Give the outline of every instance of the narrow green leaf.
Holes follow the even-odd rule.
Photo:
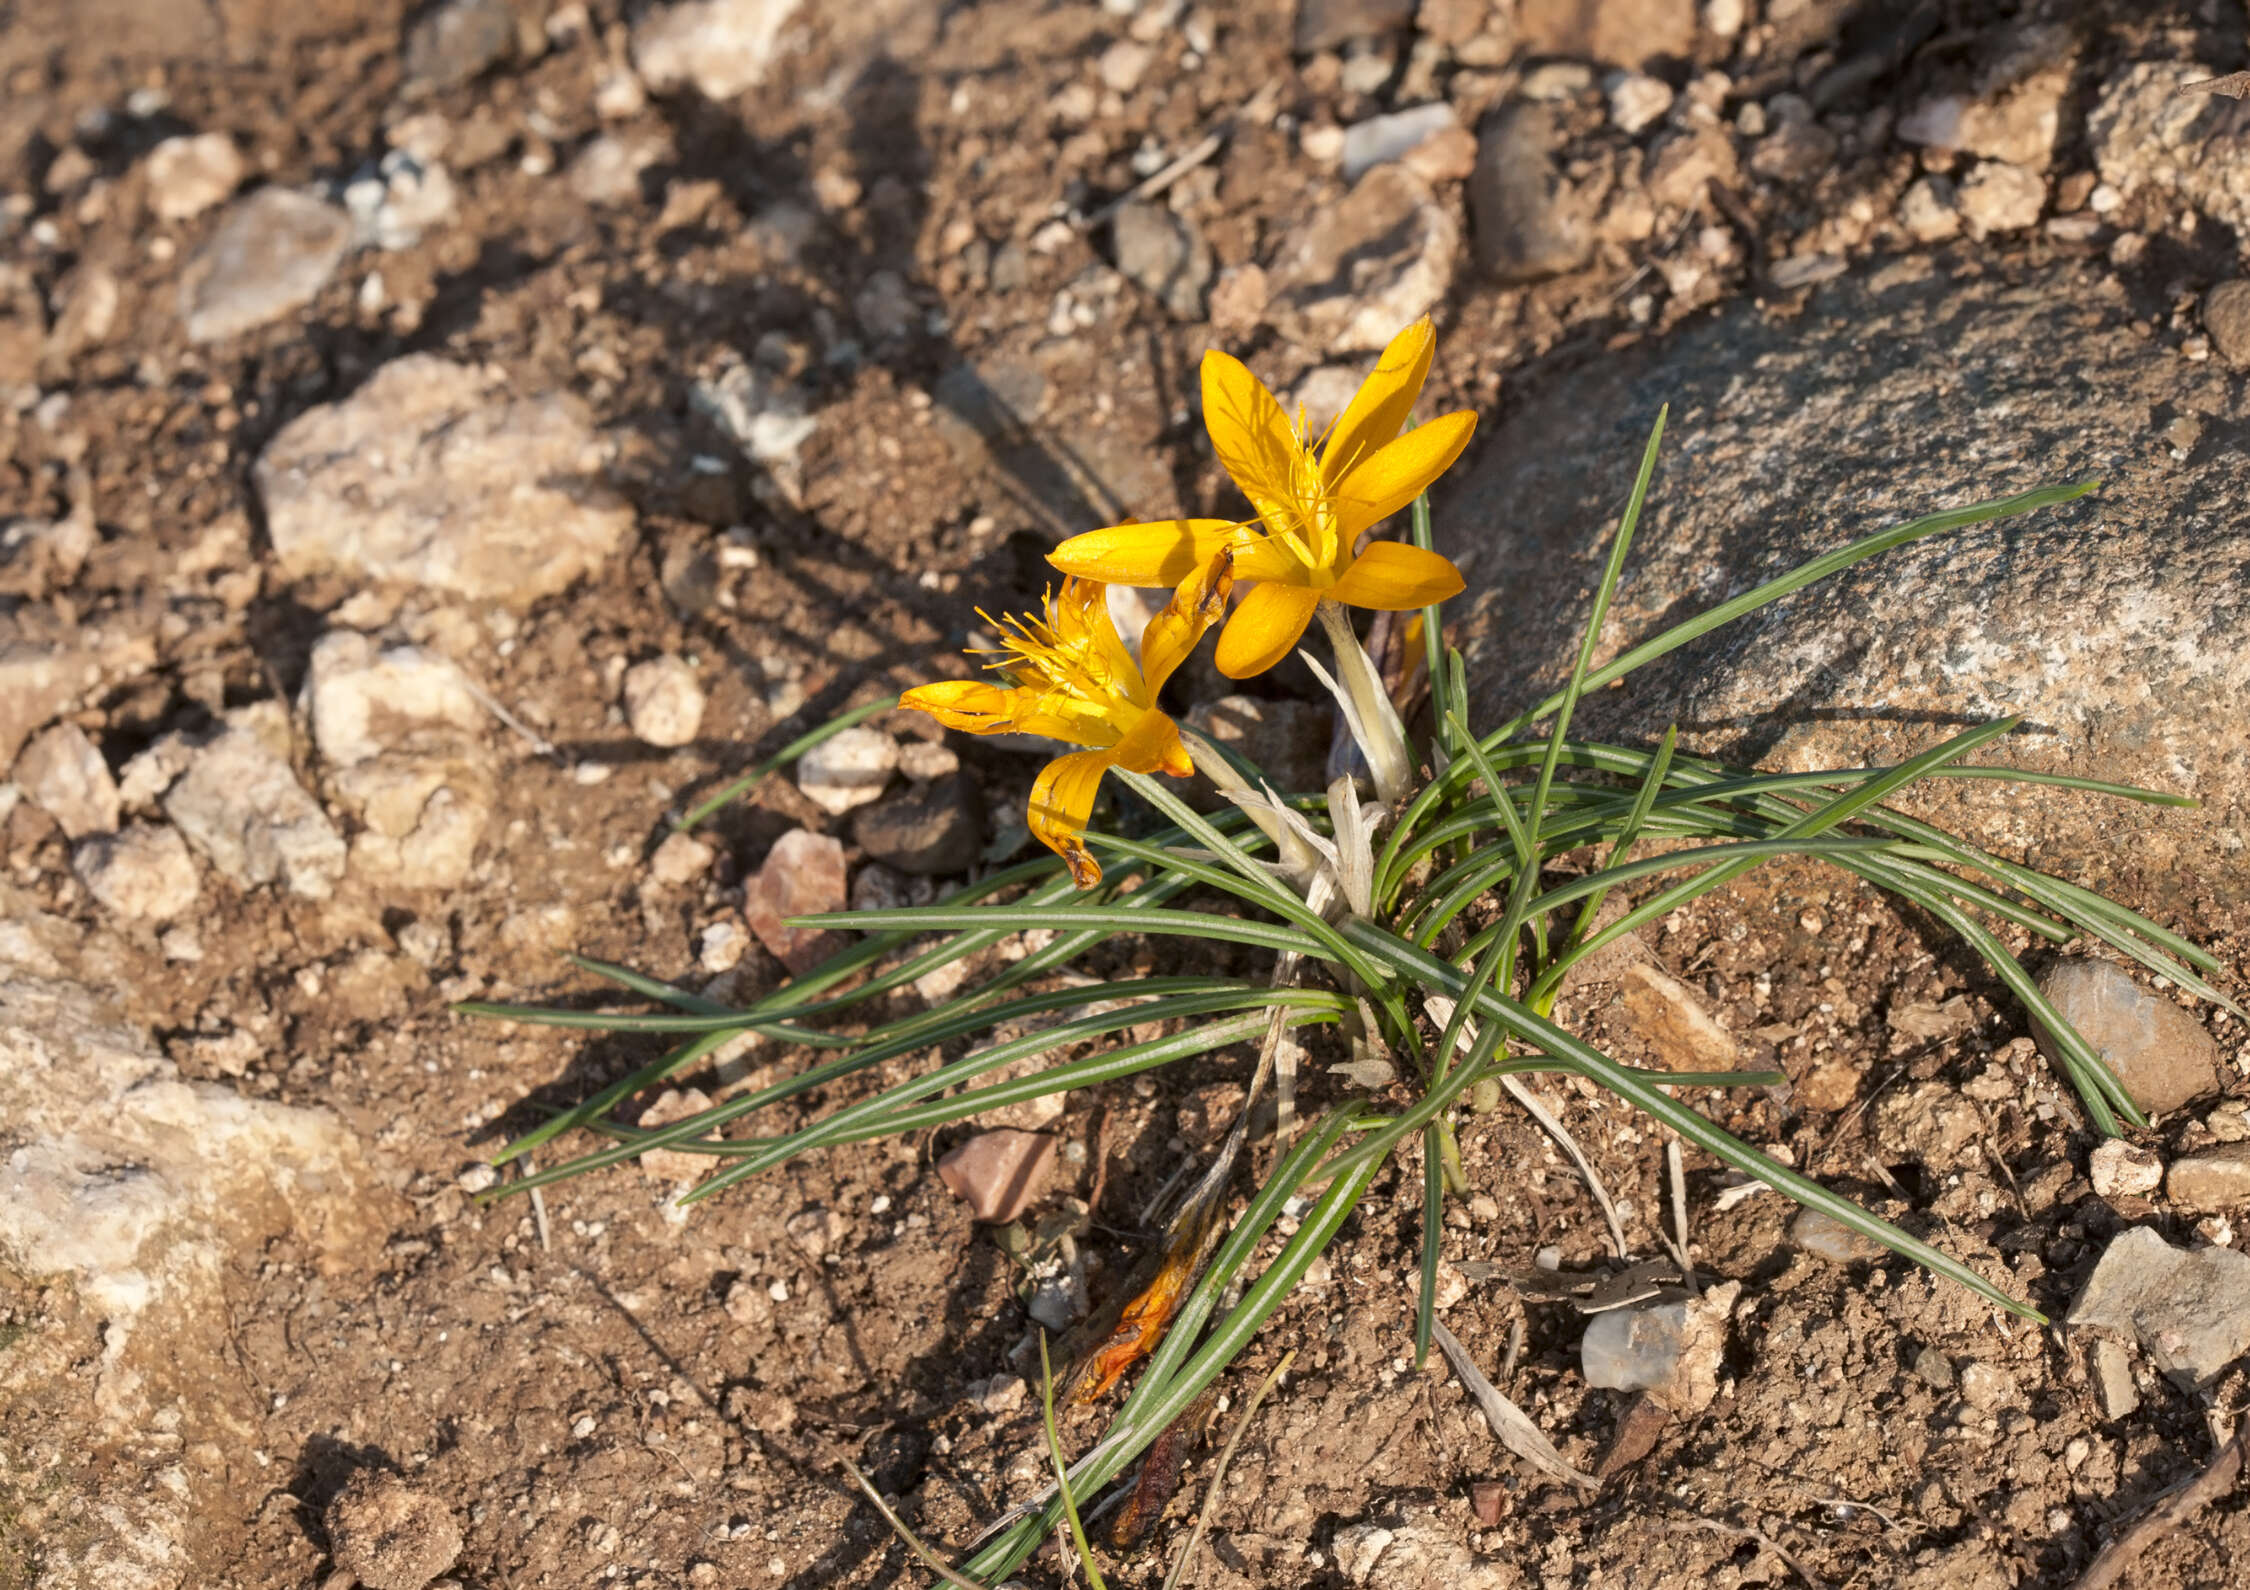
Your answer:
[[[2046,1317],[2008,1295],[1967,1266],[1774,1161],[1546,1019],[1497,990],[1486,990],[1476,998],[1479,1015],[1579,1070],[1586,1077],[1730,1165],[1766,1181],[1800,1203],[1829,1215],[1927,1268],[1960,1282],[2004,1308],[2044,1325]],[[1362,946],[1406,977],[1443,992],[1457,993],[1467,981],[1463,973],[1446,962],[1364,920],[1352,920],[1345,929]]]

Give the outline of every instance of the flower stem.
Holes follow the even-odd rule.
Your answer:
[[[1331,643],[1341,681],[1351,697],[1357,719],[1354,728],[1375,783],[1378,798],[1394,809],[1410,794],[1414,770],[1402,724],[1372,662],[1359,641],[1340,604],[1323,597],[1316,610]]]

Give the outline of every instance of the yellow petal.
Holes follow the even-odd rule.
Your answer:
[[[1049,562],[1063,574],[1110,583],[1145,587],[1176,586],[1205,566],[1234,539],[1238,527],[1231,521],[1212,519],[1175,519],[1148,523],[1128,523],[1087,532],[1067,539],[1049,554]]]
[[[945,726],[977,734],[1006,732],[1015,727],[1013,720],[1018,703],[1015,698],[1022,693],[977,680],[946,680],[912,688],[900,697],[900,707],[926,712]]]
[[[1262,673],[1281,661],[1297,643],[1311,619],[1321,593],[1305,587],[1271,582],[1256,585],[1239,605],[1223,631],[1215,651],[1215,663],[1224,676],[1239,679]]]
[[[1410,503],[1456,460],[1473,434],[1477,417],[1471,412],[1461,411],[1438,418],[1398,437],[1350,470],[1336,488],[1338,517],[1343,544],[1349,546],[1364,530]]]
[[[1194,767],[1173,721],[1163,712],[1152,709],[1143,713],[1121,740],[1107,753],[1118,767],[1137,773],[1163,772],[1176,777],[1186,777],[1194,773]]]
[[[1385,349],[1376,366],[1333,427],[1322,456],[1322,480],[1333,488],[1356,464],[1368,458],[1399,435],[1426,378],[1434,351],[1434,333],[1426,315],[1398,334]]]
[[[1334,601],[1362,608],[1392,611],[1417,609],[1458,596],[1466,584],[1458,569],[1447,558],[1412,545],[1390,541],[1373,541],[1328,594]]]
[[[1082,636],[1090,643],[1095,661],[1094,671],[1109,684],[1128,693],[1137,673],[1133,658],[1118,633],[1108,607],[1105,583],[1096,580],[1074,577],[1066,581],[1061,594],[1051,606],[1050,617],[1058,638],[1066,643]]]
[[[1141,672],[1145,685],[1144,702],[1152,706],[1168,677],[1193,650],[1207,629],[1224,617],[1233,585],[1233,553],[1223,549],[1202,569],[1181,583],[1170,602],[1146,624],[1141,640]]]
[[[1218,458],[1261,516],[1272,517],[1296,513],[1297,479],[1306,455],[1286,415],[1268,389],[1238,359],[1213,349],[1205,354],[1201,367],[1205,422]]]
[[[1090,818],[1102,775],[1114,761],[1114,752],[1089,750],[1070,754],[1047,764],[1035,782],[1028,805],[1027,824],[1031,833],[1064,859],[1078,888],[1091,888],[1101,880],[1101,869],[1084,844],[1083,835]]]

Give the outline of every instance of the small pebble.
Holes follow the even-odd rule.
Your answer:
[[[1672,88],[1660,79],[1641,73],[1622,73],[1608,87],[1608,97],[1611,120],[1626,136],[1635,136],[1661,119],[1670,110],[1674,97]]]
[[[843,941],[833,932],[789,926],[790,917],[845,909],[848,901],[846,869],[842,844],[834,838],[802,828],[791,830],[775,842],[760,867],[745,883],[743,911],[746,921],[766,948],[794,972],[807,972]]]
[[[2164,1165],[2152,1149],[2121,1139],[2109,1139],[2096,1146],[2089,1158],[2089,1178],[2096,1194],[2107,1201],[2122,1197],[2145,1197],[2155,1191],[2164,1178]]]
[[[181,834],[169,825],[133,823],[120,833],[95,835],[78,843],[71,856],[72,872],[101,906],[123,918],[162,922],[181,916],[193,905],[199,894],[198,871]]]
[[[941,743],[913,740],[898,747],[897,770],[914,782],[927,782],[946,777],[958,771],[960,765],[958,755],[949,747]]]
[[[67,838],[77,840],[90,834],[114,832],[121,815],[120,791],[98,748],[78,725],[66,723],[49,728],[33,738],[16,759],[12,780],[24,795],[54,818]]]
[[[420,1590],[453,1565],[462,1550],[463,1537],[447,1506],[435,1496],[391,1475],[364,1469],[355,1474],[327,1508],[324,1519],[335,1569],[355,1577],[366,1590]]]
[[[162,220],[190,219],[229,198],[245,174],[243,159],[228,136],[217,132],[166,139],[150,150],[146,165],[151,210]]]
[[[2237,1142],[2175,1160],[2164,1177],[2165,1194],[2175,1207],[2188,1212],[2220,1214],[2250,1208],[2250,1143]]]
[[[731,920],[723,920],[709,924],[703,929],[699,940],[698,963],[704,971],[716,974],[728,971],[740,963],[750,943],[750,937],[743,927]]]
[[[2250,280],[2237,279],[2218,284],[2206,293],[2203,303],[2203,322],[2217,351],[2228,364],[2239,368],[2250,365]]]
[[[1051,1177],[1056,1141],[1051,1134],[1008,1129],[980,1133],[951,1149],[938,1163],[938,1175],[952,1193],[966,1201],[975,1220],[1002,1225],[1016,1219],[1042,1195]]]
[[[795,781],[805,796],[830,814],[840,815],[879,798],[900,761],[900,746],[890,735],[865,725],[857,725],[844,729],[803,755],[796,764]]]
[[[678,656],[667,654],[633,665],[623,677],[623,699],[628,721],[634,734],[648,744],[664,748],[684,747],[696,738],[705,704],[705,696],[692,668]]]
[[[689,832],[674,832],[660,844],[650,859],[650,876],[660,884],[673,887],[684,885],[706,875],[716,857],[711,846]]]
[[[2111,961],[2090,957],[2067,957],[2054,962],[2038,979],[2041,991],[2118,1075],[2130,1097],[2146,1112],[2165,1115],[2218,1089],[2218,1047],[2191,1012],[2143,988]],[[2043,1026],[2034,1026],[2041,1050],[2060,1069],[2059,1052]]]

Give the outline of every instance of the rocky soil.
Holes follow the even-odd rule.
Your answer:
[[[1196,410],[1195,360],[1223,344],[1318,422],[1406,320],[1437,317],[1430,409],[1476,407],[1484,432],[1436,503],[1487,724],[1559,678],[1607,527],[1658,404],[1674,405],[1656,499],[1607,649],[1857,534],[1933,508],[2101,472],[2099,497],[1872,565],[1587,706],[1590,729],[1794,766],[1910,753],[1965,719],[2024,711],[2017,765],[2151,782],[2206,804],[2153,815],[1978,783],[1926,809],[2007,853],[2088,879],[2239,967],[2244,953],[2244,369],[2250,368],[2250,112],[2182,85],[2249,65],[2239,6],[1808,0],[873,0],[848,8],[766,0],[90,0],[0,9],[0,1462],[0,1587],[705,1585],[801,1587],[921,1582],[837,1462],[848,1456],[932,1539],[957,1545],[1038,1483],[1035,1332],[1115,1293],[1167,1177],[1232,1123],[1248,1059],[1230,1051],[1052,1110],[803,1162],[684,1212],[677,1154],[496,1204],[486,1156],[516,1130],[652,1056],[643,1042],[461,1019],[452,1002],[593,997],[573,952],[740,999],[820,958],[793,912],[922,899],[1020,853],[1031,757],[879,714],[684,837],[677,814],[838,711],[959,669],[976,617],[1036,598],[1054,540],[1116,517],[1230,510]],[[1647,930],[1565,990],[1563,1018],[1628,1061],[1774,1066],[1789,1086],[1714,1105],[1739,1132],[1978,1266],[2066,1325],[2036,1332],[1687,1155],[1690,1277],[1629,1271],[1579,1173],[1513,1104],[1462,1123],[1473,1196],[1448,1214],[1443,1321],[1597,1489],[1549,1480],[1499,1447],[1458,1378],[1409,1363],[1419,1169],[1389,1176],[1225,1386],[1235,1407],[1286,1349],[1299,1356],[1237,1455],[1188,1583],[1204,1586],[2068,1586],[2168,1489],[2208,1465],[2250,1396],[2246,1035],[2075,947],[2031,962],[2159,1119],[2127,1142],[2096,1139],[2007,991],[1932,923],[1823,871],[1761,873]],[[1319,777],[1330,725],[1310,678],[1286,669],[1239,690],[1196,663],[1173,703],[1300,785]],[[1661,1136],[1598,1097],[1546,1088],[1611,1194],[1630,1258],[1662,1258],[1673,1217]],[[2236,1492],[2157,1542],[2123,1584],[2237,1583],[2250,1523]],[[746,1040],[637,1110],[658,1119],[799,1066],[786,1045]],[[1075,1229],[1084,1287],[1034,1289],[979,1215]],[[1210,1475],[1199,1448],[1171,1512],[1110,1582],[1158,1583]]]

